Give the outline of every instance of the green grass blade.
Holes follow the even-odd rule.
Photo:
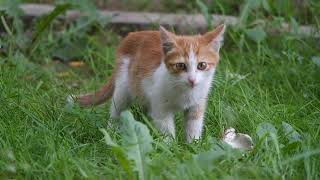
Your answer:
[[[35,32],[33,35],[32,39],[32,43],[33,43],[38,40],[38,39],[45,31],[48,27],[53,21],[55,18],[64,13],[69,9],[70,9],[73,7],[72,4],[68,3],[64,3],[66,4],[61,4],[57,5],[53,11],[47,15],[40,19],[36,25]]]

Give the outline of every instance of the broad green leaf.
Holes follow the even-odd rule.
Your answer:
[[[277,135],[274,133],[270,132],[269,135],[270,133],[271,140],[273,143],[275,147],[278,157],[280,158],[280,146]]]
[[[294,150],[295,150],[299,147],[301,146],[301,142],[297,141],[295,142],[293,142],[286,145],[285,147],[281,148],[281,151],[284,153],[289,153]]]
[[[250,29],[246,29],[245,32],[246,34],[249,38],[257,43],[259,43],[265,39],[267,35],[261,26],[257,26],[255,27]]]
[[[267,134],[275,134],[276,136],[277,132],[277,131],[275,127],[271,124],[267,122],[263,122],[259,124],[257,128],[256,133],[259,138],[260,139]]]
[[[220,158],[226,155],[226,151],[222,151],[210,150],[212,151],[208,151],[202,152],[193,156],[193,159],[198,166],[202,169],[204,169],[210,171],[214,168],[214,162]]]
[[[130,162],[127,158],[126,154],[123,148],[118,145],[118,144],[113,141],[108,133],[105,129],[100,129],[100,131],[104,134],[104,138],[107,145],[111,146],[112,151],[117,160],[120,165],[126,172],[130,180],[132,177],[132,172]]]
[[[140,180],[141,179],[145,179],[146,169],[146,164],[148,160],[148,158],[147,154],[152,151],[152,144],[153,140],[146,125],[143,124],[135,120],[130,112],[126,111],[122,113],[121,112],[121,117],[122,125],[121,129],[122,145],[125,149],[125,151],[129,159],[134,161],[134,170],[138,172]]]
[[[284,132],[286,138],[288,139],[289,143],[300,142],[302,141],[301,135],[289,124],[285,122],[282,122],[282,129]]]

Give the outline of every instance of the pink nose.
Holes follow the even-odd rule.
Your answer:
[[[194,87],[195,83],[195,78],[189,77],[188,78],[188,82],[191,87]]]

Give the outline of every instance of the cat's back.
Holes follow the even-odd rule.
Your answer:
[[[132,32],[127,35],[120,43],[117,53],[122,56],[124,55],[136,59],[140,59],[144,57],[149,58],[161,58],[162,52],[160,46],[161,42],[160,41],[160,35],[159,31],[140,31],[136,32]]]

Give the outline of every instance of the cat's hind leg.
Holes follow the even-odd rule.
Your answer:
[[[113,95],[111,99],[110,100],[110,113],[111,119],[115,120],[119,118],[121,112],[127,109],[131,102],[131,96],[129,86],[128,69],[129,63],[129,59],[123,59],[122,62],[123,62],[120,66],[117,72],[117,74],[115,80],[115,87]]]

